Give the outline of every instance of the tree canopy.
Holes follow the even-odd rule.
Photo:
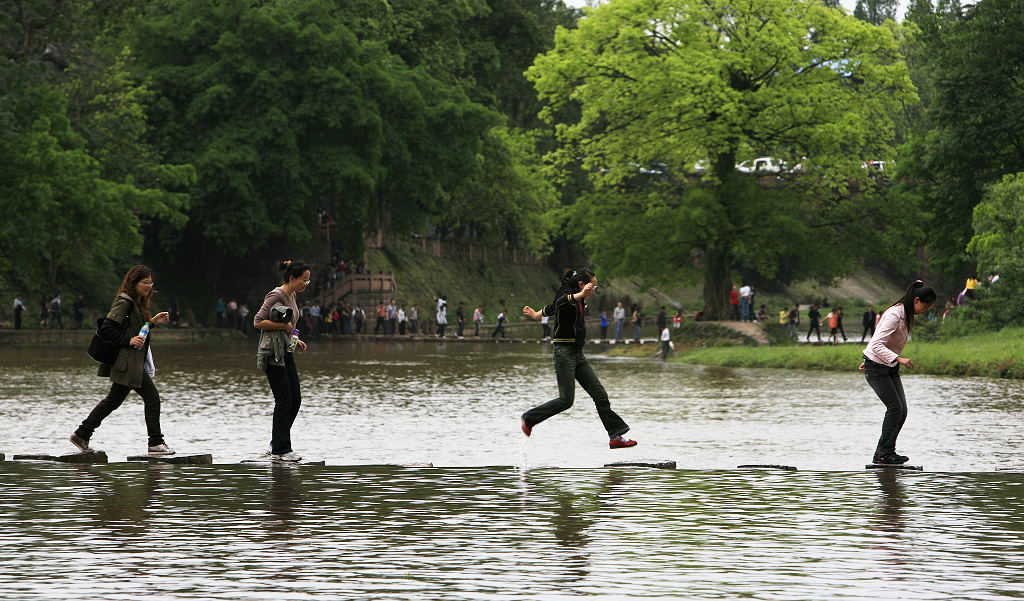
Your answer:
[[[539,58],[528,73],[546,103],[544,115],[553,122],[556,109],[572,104],[579,105],[580,118],[557,125],[562,146],[551,155],[556,164],[567,165],[581,159],[595,189],[574,209],[577,224],[600,263],[616,273],[638,273],[657,280],[701,272],[709,317],[726,314],[731,267],[737,258],[774,276],[780,263],[799,261],[805,275],[837,277],[857,264],[856,250],[869,251],[866,241],[880,241],[884,223],[904,216],[883,203],[860,167],[862,160],[892,155],[893,114],[902,103],[917,98],[890,31],[867,24],[818,1],[770,0],[742,5],[724,0],[614,0],[590,11],[577,30],[557,30],[554,49]],[[800,166],[772,184],[736,172],[736,161],[767,154]],[[640,166],[665,165],[667,177],[636,184]],[[688,176],[695,164],[707,160],[708,173],[701,185]]]

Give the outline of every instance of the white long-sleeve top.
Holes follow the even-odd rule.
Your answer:
[[[903,304],[898,304],[884,311],[876,327],[874,334],[863,352],[864,356],[877,363],[890,366],[896,366],[896,360],[902,351],[909,337],[909,331],[906,324],[905,312]]]

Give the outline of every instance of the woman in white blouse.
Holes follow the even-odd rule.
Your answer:
[[[874,453],[873,464],[899,465],[908,461],[908,457],[895,453],[896,441],[907,416],[907,403],[899,372],[900,365],[913,368],[913,361],[901,354],[914,326],[916,315],[927,312],[934,304],[936,297],[935,291],[918,280],[911,284],[901,299],[884,311],[878,323],[874,334],[863,352],[864,360],[860,367],[868,383],[886,407],[881,434]]]

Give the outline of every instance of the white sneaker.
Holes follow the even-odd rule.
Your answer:
[[[165,444],[162,444],[150,446],[148,448],[148,454],[154,456],[174,455],[176,453]]]
[[[271,454],[271,460],[274,461],[293,462],[297,462],[301,461],[302,457],[296,453],[292,451],[284,454],[276,455],[278,454]]]

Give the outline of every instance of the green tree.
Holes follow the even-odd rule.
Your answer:
[[[858,0],[853,11],[854,16],[863,21],[876,25],[880,25],[887,20],[895,20],[898,6],[898,0]]]
[[[974,234],[966,250],[978,261],[979,272],[1000,272],[1008,277],[1004,285],[1020,289],[1024,288],[1024,248],[1024,173],[1005,175],[1001,182],[988,186],[983,200],[974,207],[972,225]]]
[[[0,138],[0,196],[7,219],[0,222],[0,271],[4,280],[25,290],[53,290],[67,283],[79,290],[90,290],[89,277],[106,277],[118,264],[141,252],[140,218],[152,216],[180,225],[185,220],[181,210],[187,200],[183,194],[170,194],[158,189],[143,189],[129,182],[112,181],[103,177],[100,163],[86,151],[84,142],[72,129],[65,110],[66,99],[52,88],[36,87],[10,88],[0,98],[1,120],[6,125]]]
[[[860,168],[861,158],[890,156],[891,117],[901,103],[916,99],[890,30],[871,26],[815,1],[772,0],[742,6],[723,0],[701,2],[614,0],[591,11],[575,31],[558,30],[555,49],[538,59],[528,73],[548,106],[543,114],[549,119],[563,106],[578,102],[581,118],[558,126],[563,145],[551,158],[563,166],[581,157],[596,190],[574,209],[590,247],[617,272],[665,278],[697,273],[703,276],[706,316],[725,317],[733,262],[741,257],[769,272],[787,257],[812,255],[818,267],[808,274],[832,278],[851,268],[866,239],[846,235],[853,229],[876,241],[885,221],[895,218]],[[736,160],[768,153],[802,163],[803,174],[784,177],[794,189],[771,191],[774,183],[737,173]],[[637,166],[665,164],[669,182],[639,181]],[[614,212],[625,199],[636,204],[627,215],[616,216],[615,227],[603,227],[595,217]],[[686,177],[695,162],[710,161],[704,187]],[[658,252],[654,261],[640,258]]]
[[[385,61],[378,66],[369,65],[357,39],[337,20],[330,2],[200,2],[157,4],[133,32],[140,65],[157,95],[152,116],[157,145],[174,160],[194,163],[197,173],[190,216],[194,225],[186,234],[190,244],[210,243],[209,258],[214,265],[225,253],[240,256],[274,242],[294,243],[310,240],[316,206],[332,204],[337,214],[365,220],[379,174],[382,140],[382,115],[368,91],[377,83],[377,73],[393,67]],[[209,276],[215,282],[219,272],[215,266]]]
[[[1024,94],[1021,90],[1019,72],[1024,60],[1024,14],[1013,0],[990,0],[961,11],[955,2],[940,3],[934,10],[920,2],[908,16],[920,32],[913,37],[917,48],[907,59],[928,82],[923,125],[901,151],[900,164],[907,196],[916,196],[930,211],[928,247],[934,267],[958,280],[970,269],[966,246],[972,237],[972,210],[983,197],[986,185],[1000,181],[1003,175],[1024,171]]]

